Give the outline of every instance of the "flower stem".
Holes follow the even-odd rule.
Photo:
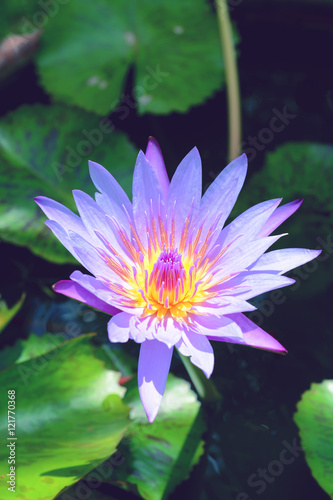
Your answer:
[[[221,401],[222,397],[216,388],[212,380],[206,378],[205,374],[201,370],[191,363],[190,358],[179,353],[179,355],[196,389],[198,394],[203,401],[210,402],[217,401]]]
[[[215,0],[216,5],[222,52],[224,56],[226,71],[226,85],[227,91],[228,113],[229,142],[228,153],[230,161],[234,160],[240,154],[241,140],[241,121],[240,98],[240,92],[238,71],[235,48],[234,46],[232,28],[227,1],[225,0]]]

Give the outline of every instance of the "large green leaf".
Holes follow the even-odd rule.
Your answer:
[[[60,333],[56,334],[45,333],[44,335],[40,336],[31,333],[27,340],[18,341],[22,347],[20,355],[15,362],[16,364],[21,363],[26,361],[43,355],[47,352],[51,350],[59,347],[67,340],[65,334]]]
[[[93,114],[59,105],[47,106],[36,105],[23,107],[7,115],[0,123],[0,174],[1,178],[0,199],[0,235],[3,239],[19,245],[27,246],[35,253],[49,260],[59,263],[74,262],[74,258],[69,253],[57,240],[48,228],[44,224],[45,216],[33,200],[36,195],[44,195],[52,198],[75,210],[75,205],[71,193],[72,189],[81,189],[92,195],[96,191],[89,176],[88,167],[88,159],[96,161],[108,168],[129,194],[131,190],[131,180],[135,161],[136,151],[124,134],[115,132],[111,123],[100,120]]]
[[[280,146],[274,151],[267,154],[264,166],[261,171],[254,174],[246,187],[246,192],[250,193],[250,197],[259,201],[264,198],[283,197],[288,201],[300,197],[305,197],[305,204],[315,220],[329,208],[332,212],[333,204],[331,184],[333,175],[333,146],[324,144],[301,142],[289,142]],[[330,213],[332,221],[333,217]]]
[[[223,85],[223,62],[219,44],[217,22],[211,8],[205,0],[182,1],[176,0],[134,0],[128,3],[121,0],[98,0],[84,4],[79,0],[73,0],[61,7],[58,14],[50,19],[45,28],[41,51],[37,61],[42,83],[51,94],[63,101],[103,115],[118,107],[122,97],[126,104],[117,109],[121,119],[126,117],[130,108],[134,108],[136,99],[139,112],[166,113],[173,111],[186,111],[189,107],[202,102]],[[123,95],[126,76],[134,65],[134,87],[132,95]]]
[[[152,425],[148,423],[138,392],[136,378],[127,383],[128,389],[124,398],[124,402],[132,407],[131,416],[134,421],[118,449],[125,459],[122,466],[116,469],[108,481],[115,485],[121,485],[126,489],[138,493],[147,500],[158,500],[167,499],[176,486],[187,478],[192,468],[198,461],[203,451],[202,435],[205,429],[200,406],[195,394],[191,390],[188,383],[170,374],[167,381],[166,390],[157,416]]]
[[[2,0],[1,5],[0,28],[0,40],[7,35],[14,33],[21,35],[27,35],[41,28],[38,21],[42,21],[42,17],[37,12],[45,12],[38,5],[38,0],[17,0],[14,2],[10,0]]]
[[[53,498],[60,490],[76,481],[109,457],[114,451],[129,424],[128,409],[121,400],[124,390],[118,383],[119,373],[106,368],[101,354],[92,346],[88,335],[67,342],[41,356],[6,369],[0,375],[0,385],[4,388],[1,407],[1,433],[5,440],[9,437],[8,444],[15,436],[17,469],[16,493],[21,500],[47,500]],[[7,403],[5,398],[7,391],[15,389],[16,404],[15,415],[17,426],[14,436],[9,436],[7,429]],[[3,445],[1,471],[9,470],[7,449]],[[6,477],[1,477],[3,491],[7,490]]]
[[[312,384],[310,390],[303,393],[301,401],[297,404],[297,412],[294,417],[296,423],[300,430],[301,440],[307,462],[311,469],[313,475],[320,485],[328,494],[333,500],[333,380],[325,380],[319,384]]]

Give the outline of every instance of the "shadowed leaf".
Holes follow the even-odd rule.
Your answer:
[[[94,115],[78,110],[59,105],[49,106],[36,105],[23,107],[7,115],[0,123],[0,173],[2,182],[0,192],[0,237],[14,244],[27,246],[36,254],[57,263],[74,262],[75,258],[60,244],[52,233],[44,224],[46,218],[34,201],[35,196],[43,195],[50,197],[76,211],[71,191],[75,189],[81,189],[92,195],[96,191],[89,176],[88,159],[96,161],[109,169],[127,192],[131,192],[132,173],[134,168],[136,151],[124,134],[115,132],[110,121],[100,120]]]
[[[328,494],[333,500],[333,393],[333,380],[325,380],[319,384],[312,384],[310,390],[303,393],[301,401],[299,401],[294,419],[300,430],[301,440],[307,462],[311,470],[313,475],[320,485]]]

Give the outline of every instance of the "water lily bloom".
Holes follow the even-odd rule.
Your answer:
[[[170,183],[160,149],[155,139],[150,137],[145,155],[141,150],[137,158],[133,178],[133,203],[110,173],[100,165],[90,160],[89,165],[91,178],[98,191],[94,200],[82,191],[74,190],[73,194],[80,217],[56,201],[40,196],[35,200],[49,219],[45,223],[62,243],[90,274],[74,271],[69,279],[54,284],[55,291],[78,300],[112,315],[108,323],[108,335],[111,342],[126,342],[129,338],[141,344],[138,367],[138,380],[140,396],[149,421],[155,420],[164,391],[174,347],[209,377],[213,371],[214,355],[210,340],[241,344],[282,353],[286,351],[280,343],[251,321],[244,313],[256,309],[247,301],[260,294],[295,283],[293,279],[282,275],[286,272],[315,258],[321,251],[292,248],[266,252],[283,234],[269,236],[281,223],[298,209],[303,200],[297,200],[279,207],[281,199],[274,199],[257,204],[225,226],[226,221],[235,203],[244,182],[248,160],[244,154],[229,164],[214,181],[202,197],[201,188],[202,177],[200,157],[196,147],[181,161]]]

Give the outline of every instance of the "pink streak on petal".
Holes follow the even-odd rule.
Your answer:
[[[156,340],[146,340],[141,344],[138,369],[138,381],[140,397],[149,422],[153,422],[157,414],[163,396],[172,358],[173,348],[169,348],[163,343]]]
[[[107,314],[114,315],[120,312],[118,309],[108,304],[102,300],[98,298],[92,293],[86,290],[81,286],[77,283],[70,280],[62,280],[53,285],[54,291],[86,304],[107,313]]]
[[[159,145],[157,141],[154,137],[149,137],[145,155],[147,159],[152,166],[155,172],[158,179],[164,195],[166,200],[170,183],[166,169],[161,150]]]
[[[242,344],[261,349],[272,351],[283,354],[285,354],[287,351],[279,342],[244,315],[240,313],[236,313],[227,316],[231,319],[241,328],[243,334],[243,338],[238,338],[232,339],[212,336],[208,336],[208,339],[233,343]]]
[[[257,237],[262,237],[270,235],[273,231],[289,217],[299,208],[303,201],[302,198],[294,201],[277,208],[272,214],[263,226],[257,235]]]

